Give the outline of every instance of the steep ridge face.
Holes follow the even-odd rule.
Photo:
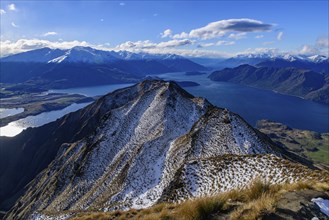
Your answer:
[[[102,97],[90,105],[76,112],[67,115],[56,121],[37,128],[29,128],[18,135],[14,137],[0,137],[0,210],[7,210],[12,206],[14,201],[24,192],[23,188],[27,184],[40,172],[48,166],[55,157],[62,144],[75,142],[94,133],[98,126],[111,109],[120,106],[137,98],[142,93],[146,91],[143,85],[130,87],[117,90],[107,95]]]
[[[276,183],[288,181],[292,182],[302,178],[313,178],[310,170],[282,158],[281,150],[276,148],[273,143],[264,138],[237,115],[225,109],[214,107],[206,99],[192,97],[174,82],[155,81],[146,81],[126,89],[102,97],[100,103],[104,113],[102,118],[96,126],[93,133],[73,143],[62,144],[54,161],[29,184],[27,192],[19,200],[5,218],[10,219],[42,219],[53,213],[63,212],[67,213],[85,210],[109,210],[147,207],[162,201],[178,201],[199,196],[213,195],[214,193],[245,186],[257,177]]]

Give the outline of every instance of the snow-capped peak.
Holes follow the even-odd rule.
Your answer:
[[[234,57],[234,58],[243,59],[261,59],[265,60],[267,59],[272,60],[276,60],[280,59],[291,62],[299,61],[312,62],[318,63],[320,62],[327,61],[328,59],[328,57],[322,55],[318,55],[308,56],[295,54],[285,53],[279,53],[281,54],[271,52],[267,52],[265,53],[254,53],[244,54],[240,54]]]
[[[48,61],[48,63],[74,62],[93,63],[98,63],[107,62],[115,60],[164,60],[185,59],[179,55],[173,54],[153,54],[142,52],[138,53],[134,53],[129,51],[107,51],[99,50],[89,47],[77,46],[65,51],[65,54]]]
[[[97,50],[93,48],[89,47],[76,46],[68,50],[66,50],[65,54],[52,60],[48,61],[48,63],[52,63],[71,62],[94,63],[103,63],[115,60],[117,59],[111,55],[108,51]]]
[[[328,57],[327,57],[323,55],[312,55],[314,56],[309,56],[308,58],[309,60],[317,63],[325,61],[328,61]]]
[[[282,56],[283,59],[288,61],[292,62],[297,60],[296,57],[293,56],[289,54],[286,54]]]

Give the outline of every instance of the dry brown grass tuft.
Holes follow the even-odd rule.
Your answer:
[[[228,199],[228,197],[218,195],[220,196],[209,197],[199,198],[192,200],[187,201],[181,204],[177,209],[177,215],[178,219],[187,220],[208,220],[212,219],[213,215],[217,213],[218,212],[225,210],[227,207],[226,203]]]
[[[271,213],[275,211],[275,208],[276,198],[273,194],[267,193],[263,193],[265,194],[260,195],[260,197],[256,199],[246,203],[235,210],[230,214],[230,219],[233,220],[244,220],[257,219],[257,217],[262,216],[260,215]]]
[[[103,220],[152,220],[156,219],[163,220],[207,220],[216,219],[220,213],[230,211],[230,219],[234,220],[239,219],[256,219],[264,215],[275,211],[276,203],[282,194],[293,191],[298,191],[306,189],[313,189],[319,191],[329,191],[329,183],[327,182],[306,181],[289,184],[284,184],[270,185],[261,181],[260,179],[256,178],[249,187],[241,190],[234,190],[216,195],[211,197],[206,197],[188,200],[182,203],[178,204],[161,203],[149,208],[140,210],[133,209],[126,211],[103,212],[80,214],[81,215],[71,219],[74,220],[92,220],[96,219]]]
[[[313,189],[317,190],[318,191],[329,191],[329,182],[316,182],[312,184]]]
[[[244,201],[251,201],[259,198],[270,189],[270,185],[259,178],[257,178],[250,184],[251,185],[244,190],[241,190],[240,192],[244,198]]]

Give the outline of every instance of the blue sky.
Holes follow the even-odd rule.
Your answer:
[[[274,51],[315,54],[314,53],[328,54],[328,1],[168,1],[164,2],[158,1],[1,1],[1,55],[19,52],[44,46],[64,48],[76,45],[87,45],[97,47],[101,49],[121,49],[136,51],[159,52],[173,52],[184,55],[207,56],[230,56],[238,53],[251,52]]]

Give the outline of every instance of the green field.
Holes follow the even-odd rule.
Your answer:
[[[285,125],[278,123],[265,120],[260,120],[257,124],[258,129],[262,132],[269,136],[272,140],[280,145],[282,145],[291,151],[300,155],[316,163],[323,164],[329,166],[329,133],[320,133],[312,131],[305,130],[293,129]]]

